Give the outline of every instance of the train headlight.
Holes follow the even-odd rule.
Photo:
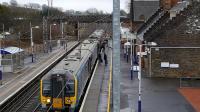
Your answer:
[[[71,103],[71,100],[69,99],[67,99],[67,103]]]
[[[47,99],[47,103],[50,103],[50,99]]]

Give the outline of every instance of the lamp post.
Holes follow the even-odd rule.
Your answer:
[[[129,46],[127,45],[126,48],[126,58],[128,64],[129,53],[128,55],[129,50]],[[127,32],[125,32],[127,40],[127,43],[129,42],[128,39]]]
[[[52,52],[52,34],[51,33],[52,25],[55,26],[57,24],[50,24],[50,43],[49,48],[50,46],[50,52]]]
[[[142,46],[154,46],[158,45],[154,42],[150,42],[147,44],[139,44],[139,70],[138,75],[139,85],[139,89],[138,96],[139,94],[138,98],[139,96],[138,101],[138,112],[141,112],[141,80],[142,82],[141,75],[141,71],[142,73],[141,67],[142,53]]]
[[[2,59],[2,55],[1,53],[3,53],[3,52],[0,53],[0,70],[2,65],[1,63]],[[2,38],[4,38],[4,24],[1,26],[3,27],[3,31],[2,35],[3,37]],[[0,50],[2,47],[2,42],[1,44],[2,39],[0,38]]]
[[[65,46],[62,41],[64,40],[64,23],[62,21],[61,26],[61,32],[62,38],[61,45],[64,46]]]
[[[79,21],[77,24],[78,37],[78,43],[80,39],[80,35],[79,26]]]
[[[18,44],[19,50],[18,48],[19,52],[19,67],[21,64],[21,55],[20,48],[21,50],[20,46],[21,48],[20,43],[20,39],[21,33],[19,31],[18,36]]]
[[[5,51],[1,52],[1,48],[2,46],[1,46],[1,40],[0,40],[0,85],[2,85],[2,75],[3,75],[2,64],[1,62],[2,61],[2,54],[1,53],[3,53]],[[3,24],[3,37],[2,38],[4,38],[4,24]],[[1,38],[0,38],[1,39]]]
[[[33,48],[34,50],[33,46],[34,48],[33,36],[32,31],[33,33],[33,28],[34,28],[38,29],[39,27],[40,26],[36,26],[32,27],[31,23],[30,21],[30,25],[31,37],[30,36],[31,44],[31,51],[32,63],[33,61],[34,56],[33,58],[34,52]]]
[[[67,52],[67,39],[64,39],[64,25],[68,23],[63,23],[63,21],[61,25],[63,26],[61,26],[62,28],[61,27],[62,33],[62,41],[65,41],[63,42],[62,42],[62,46],[64,46],[64,50],[65,48]],[[66,35],[67,37],[67,34]]]
[[[133,72],[134,68],[133,66],[133,62],[134,50],[133,52],[134,48],[133,49],[134,45],[134,41],[136,38],[136,34],[134,33],[135,34],[130,37],[132,37],[131,40],[131,80],[133,80]],[[136,69],[137,69],[137,68],[136,67]]]

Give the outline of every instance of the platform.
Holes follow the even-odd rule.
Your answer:
[[[105,65],[104,57],[104,53],[101,53],[103,62],[98,61],[98,64],[95,69],[95,74],[94,72],[92,79],[91,77],[91,82],[88,87],[89,88],[87,92],[86,91],[86,96],[84,100],[83,99],[82,107],[81,107],[79,112],[106,112],[107,108],[108,90],[108,85],[110,72],[111,58],[112,58],[111,56],[112,50],[108,47],[106,47],[105,50],[106,56],[107,54],[108,63],[109,64]]]
[[[180,94],[178,90],[179,88],[179,79],[165,78],[161,78],[147,77],[145,76],[149,76],[143,72],[142,73],[142,91],[141,95],[142,107],[142,112],[195,112],[195,111],[191,104]],[[120,101],[121,105],[120,106],[120,112],[138,112],[138,92],[139,82],[137,74],[137,72],[135,72],[133,76],[133,80],[131,80],[131,76],[130,70],[131,66],[130,61],[127,63],[125,57],[124,59],[123,54],[121,54],[121,77],[120,88],[121,86]]]
[[[42,56],[42,57],[39,58],[41,59],[33,63],[26,64],[23,66],[25,67],[20,70],[16,72],[12,73],[4,73],[3,76],[3,85],[0,86],[0,105],[1,105],[8,99],[12,96],[23,87],[26,85],[33,79],[56,60],[58,59],[65,54],[66,50],[62,47],[59,48],[52,51],[52,52]],[[78,42],[73,41],[75,42],[70,42],[68,43],[68,47],[67,49],[68,51],[75,46]]]
[[[142,112],[160,112],[160,110],[163,112],[195,112],[195,110],[189,102],[180,94],[178,90],[179,88],[179,79],[160,78],[146,77],[148,75],[142,72]],[[109,112],[107,111],[108,86],[109,70],[110,62],[106,68],[104,64],[98,64],[98,66],[95,73],[89,90],[87,94],[88,94],[84,102],[84,106],[82,107],[80,112]],[[133,80],[131,80],[130,71],[131,66],[129,60],[128,64],[126,60],[123,56],[123,54],[121,54],[121,71],[120,92],[120,112],[137,112],[138,104],[138,86],[139,80],[138,82],[137,72],[134,73]],[[110,104],[112,105],[112,98]],[[110,55],[109,60],[111,59],[111,55]],[[111,109],[112,111],[112,107],[111,105]]]

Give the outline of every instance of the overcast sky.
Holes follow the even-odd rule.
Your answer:
[[[98,10],[102,10],[108,12],[112,12],[113,5],[112,4],[113,0],[53,0],[53,6],[57,7],[61,7],[65,10],[72,9],[82,11],[84,11],[89,8],[97,8]],[[47,4],[47,0],[16,0],[19,4],[36,3],[38,3],[42,5],[43,4]],[[129,0],[119,0],[121,1],[120,5],[121,3],[121,9],[123,9],[127,11],[128,11],[127,4]],[[0,3],[4,2],[8,2],[9,4],[10,0],[0,0]]]

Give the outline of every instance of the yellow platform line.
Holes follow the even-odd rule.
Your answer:
[[[112,77],[112,51],[111,53],[111,57],[110,70],[110,75],[108,84],[109,84],[108,98],[107,101],[107,112],[110,112],[110,103],[111,95],[111,91]]]

